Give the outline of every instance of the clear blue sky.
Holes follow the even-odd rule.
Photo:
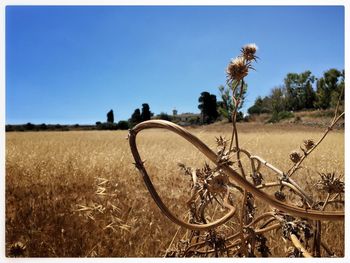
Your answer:
[[[218,86],[225,83],[225,69],[230,59],[237,56],[242,45],[254,42],[260,47],[257,55],[261,58],[256,65],[256,69],[247,78],[248,92],[244,110],[251,106],[257,96],[267,96],[272,88],[282,84],[287,73],[311,70],[314,75],[319,76],[328,68],[344,69],[344,10],[343,6],[260,7],[236,6],[212,7],[153,7],[149,6],[137,7],[91,7],[7,6],[6,11],[6,123],[42,123],[93,124],[97,121],[105,121],[107,111],[114,110],[116,120],[128,119],[134,110],[146,102],[154,113],[166,112],[170,114],[174,107],[180,112],[198,112],[198,97],[203,90],[218,95]]]

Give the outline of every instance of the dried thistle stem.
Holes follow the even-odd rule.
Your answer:
[[[300,250],[303,256],[307,258],[312,258],[312,256],[305,248],[301,243],[298,238],[297,238],[295,234],[291,234],[290,237],[293,244],[296,248]]]
[[[313,152],[316,148],[324,139],[332,129],[337,122],[345,115],[345,112],[342,112],[339,116],[335,118],[327,128],[324,133],[322,137],[316,142],[314,146],[307,151],[305,153],[298,162],[293,165],[289,170],[287,173],[288,177],[291,177],[297,170],[303,162],[307,156]]]

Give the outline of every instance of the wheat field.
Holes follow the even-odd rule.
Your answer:
[[[40,132],[6,133],[6,256],[13,256],[13,244],[20,241],[25,247],[20,255],[30,257],[163,257],[179,227],[164,216],[151,198],[133,162],[128,143],[126,131],[75,131],[73,132]],[[178,214],[184,213],[184,205],[189,196],[188,179],[179,170],[178,163],[183,163],[189,166],[198,167],[209,161],[192,146],[178,136],[164,130],[150,130],[141,133],[138,138],[139,149],[142,157],[156,187],[166,204]],[[256,127],[249,124],[239,125],[240,146],[267,160],[285,172],[292,164],[288,157],[292,150],[298,149],[304,139],[318,139],[323,133],[321,129],[301,127],[296,128],[273,126]],[[313,186],[319,178],[317,172],[334,172],[338,175],[344,175],[344,131],[335,131],[330,133],[315,152],[305,161],[303,170],[295,174],[295,180],[313,197],[324,198],[321,192],[313,190]],[[344,222],[328,222],[322,225],[322,239],[333,249],[337,256],[344,256]],[[229,126],[217,126],[194,128],[189,130],[214,149],[216,136],[223,135],[230,137]],[[268,240],[270,248],[277,255],[284,256],[283,240],[271,234]]]

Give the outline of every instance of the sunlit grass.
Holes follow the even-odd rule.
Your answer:
[[[118,257],[163,256],[178,227],[163,216],[151,198],[134,166],[125,131],[93,131],[89,132],[60,132],[6,133],[6,243],[7,251],[14,242],[22,242],[26,247],[23,255],[32,257],[39,256],[80,257],[87,256]],[[177,164],[179,162],[198,167],[207,161],[204,156],[196,152],[193,147],[177,136],[160,130],[151,130],[141,134],[138,142],[141,155],[146,161],[146,166],[157,188],[167,204],[175,210],[180,210],[188,197],[188,181],[179,170]],[[240,133],[240,145],[254,154],[261,156],[281,169],[286,171],[290,166],[289,154],[293,149],[298,149],[304,139],[317,139],[322,135],[322,131],[311,129],[302,131],[272,128],[261,132],[257,130]],[[304,164],[304,172],[295,175],[295,180],[313,195],[318,196],[312,189],[312,185],[319,179],[316,172],[329,172],[344,173],[344,133],[336,131],[330,134]],[[344,254],[344,224],[339,223],[325,223],[322,231],[323,239],[340,256]],[[191,131],[214,149],[215,137],[224,134],[229,139],[229,132],[200,129],[195,129]],[[278,246],[283,240],[269,240],[272,249],[279,251]]]

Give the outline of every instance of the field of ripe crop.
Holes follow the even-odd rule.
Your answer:
[[[73,132],[38,132],[6,133],[6,252],[8,256],[51,257],[156,257],[164,255],[178,228],[164,216],[151,198],[139,174],[134,165],[125,131],[77,131]],[[194,167],[201,167],[207,159],[184,140],[176,135],[160,130],[150,130],[141,133],[138,138],[139,150],[156,187],[166,204],[179,214],[183,212],[184,205],[189,197],[188,180],[179,170],[178,163]],[[259,155],[285,172],[291,165],[289,155],[292,150],[298,149],[304,139],[317,139],[323,134],[322,130],[314,128],[286,128],[275,126],[252,126],[244,124],[239,126],[240,146],[254,154]],[[344,131],[335,131],[330,133],[320,145],[305,162],[303,173],[296,173],[294,179],[314,198],[323,194],[313,189],[313,185],[319,180],[318,172],[334,172],[338,175],[344,175]],[[339,256],[344,256],[344,223],[340,221],[322,223],[322,239]],[[230,138],[228,127],[213,126],[189,130],[215,150],[215,137],[221,135]],[[281,256],[285,256],[284,240],[270,235],[268,241],[269,248]]]

